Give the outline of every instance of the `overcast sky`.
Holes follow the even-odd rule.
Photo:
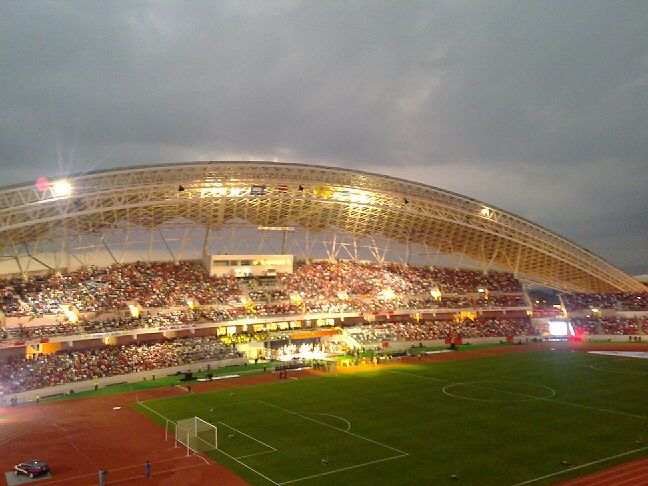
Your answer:
[[[648,273],[648,3],[644,1],[469,1],[335,1],[118,1],[96,2],[1,0],[0,11],[0,185],[101,168],[176,161],[256,159],[325,164],[384,173],[423,182],[478,198],[541,224],[577,242],[632,273]]]

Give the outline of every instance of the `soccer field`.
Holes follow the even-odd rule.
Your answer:
[[[164,426],[167,422],[196,416],[218,427],[218,449],[206,453],[253,484],[403,484],[460,484],[483,485],[550,484],[648,454],[648,361],[579,353],[545,351],[501,355],[477,359],[384,367],[361,373],[332,373],[319,378],[279,381],[275,383],[147,401],[134,407]]]

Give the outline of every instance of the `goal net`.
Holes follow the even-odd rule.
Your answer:
[[[213,450],[218,448],[217,437],[217,427],[206,421],[198,417],[178,420],[175,429],[175,434],[176,446],[179,443],[187,447],[187,451],[191,450],[195,452],[204,452]]]

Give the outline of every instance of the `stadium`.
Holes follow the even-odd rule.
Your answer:
[[[107,484],[509,484],[645,484],[648,459],[648,292],[645,285],[599,256],[560,235],[488,203],[417,182],[341,168],[289,163],[220,161],[141,166],[92,172],[0,188],[0,465],[8,485],[40,480],[45,484],[98,484],[98,471],[107,471]],[[46,461],[48,474],[31,479],[16,475],[13,468],[29,460]]]

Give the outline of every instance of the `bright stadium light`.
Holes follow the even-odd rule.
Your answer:
[[[72,186],[69,181],[65,180],[59,180],[50,185],[53,196],[61,198],[71,195],[72,191]]]
[[[481,216],[491,219],[493,215],[493,213],[492,209],[485,206],[481,208],[480,212]]]
[[[351,193],[350,197],[350,201],[354,203],[365,204],[367,204],[371,202],[371,197],[368,193],[362,192],[360,193]]]
[[[227,195],[227,188],[219,184],[214,184],[210,186],[200,187],[200,197],[203,198],[218,197],[222,197]]]
[[[356,204],[368,204],[372,203],[375,198],[374,194],[370,192],[356,189],[341,188],[332,194],[335,199],[339,200],[346,201]]]
[[[138,305],[134,304],[128,304],[129,312],[130,310],[131,317],[135,318],[139,317],[140,313],[140,308]]]
[[[76,323],[79,321],[78,314],[71,309],[69,305],[63,305],[61,307],[65,316],[70,323]]]
[[[384,289],[378,293],[378,298],[382,300],[390,300],[395,299],[396,295],[391,288],[386,288]]]

